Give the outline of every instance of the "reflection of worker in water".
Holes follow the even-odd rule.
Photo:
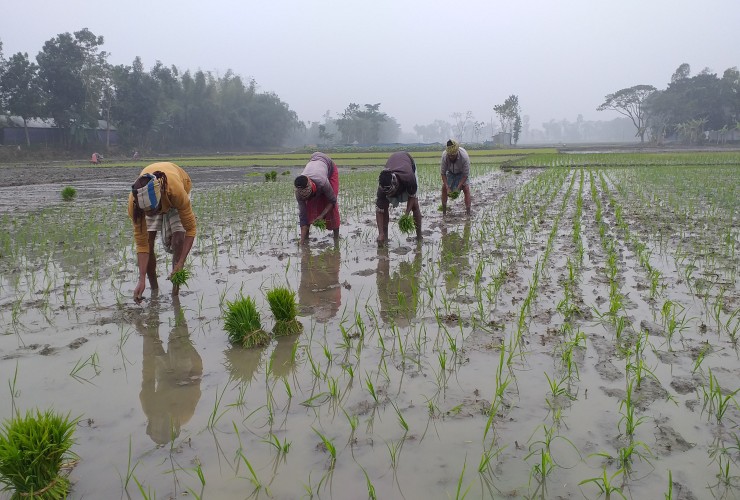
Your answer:
[[[148,420],[146,433],[158,444],[166,444],[179,436],[181,427],[188,422],[194,413],[201,394],[200,383],[203,369],[201,357],[191,342],[186,322],[181,310],[178,297],[174,296],[175,323],[168,337],[166,352],[159,334],[159,316],[157,307],[152,307],[145,323],[143,318],[135,323],[143,339],[142,386],[140,396],[142,408]]]
[[[312,309],[314,318],[320,322],[326,322],[337,314],[341,304],[341,286],[339,282],[339,273],[341,262],[341,257],[339,246],[335,246],[314,254],[310,248],[303,248],[301,260],[301,275],[298,293],[299,304],[303,307]]]
[[[468,271],[470,264],[469,259],[470,223],[468,220],[464,225],[462,232],[449,229],[446,225],[442,225],[441,252],[441,267],[444,277],[447,292],[451,292],[457,288],[459,284],[461,275]]]
[[[377,270],[376,275],[377,291],[380,304],[380,311],[381,317],[385,323],[393,323],[399,326],[407,326],[416,315],[419,296],[418,277],[422,262],[421,246],[417,245],[414,253],[413,260],[404,260],[399,263],[397,269],[391,275],[389,254],[387,247],[379,247],[377,257]]]

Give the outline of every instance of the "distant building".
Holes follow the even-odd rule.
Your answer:
[[[27,120],[29,140],[32,145],[49,145],[62,144],[64,140],[64,131],[56,126],[52,118],[33,118]],[[0,115],[0,145],[26,145],[26,138],[22,117]],[[98,125],[96,129],[86,129],[86,139],[88,143],[105,145],[107,141],[108,126],[106,120],[98,120]],[[110,145],[115,146],[118,142],[117,127],[110,125]]]
[[[493,141],[494,145],[499,146],[512,146],[512,134],[507,132],[499,132],[493,136]]]

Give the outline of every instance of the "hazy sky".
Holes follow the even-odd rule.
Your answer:
[[[328,109],[334,117],[351,103],[381,103],[381,110],[396,118],[406,132],[439,118],[451,122],[451,113],[472,111],[477,121],[491,121],[492,107],[514,93],[534,129],[550,119],[612,119],[619,114],[594,111],[606,94],[638,84],[650,84],[663,89],[680,63],[690,63],[693,76],[707,66],[721,77],[725,69],[740,65],[740,0],[529,0],[489,1],[379,0],[353,1],[272,0],[259,2],[243,0],[117,0],[24,0],[0,0],[0,38],[6,58],[19,50],[34,58],[45,42],[60,33],[86,28],[103,37],[112,64],[129,64],[139,55],[148,70],[159,60],[182,69],[211,71],[222,76],[229,68],[246,79],[254,77],[261,91],[274,91],[304,121],[319,121]]]

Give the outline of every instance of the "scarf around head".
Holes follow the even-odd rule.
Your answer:
[[[394,172],[391,177],[391,181],[390,185],[384,186],[381,185],[380,187],[382,191],[386,196],[390,196],[394,194],[398,189],[400,185],[397,175]]]
[[[308,177],[308,182],[306,186],[301,188],[295,187],[296,198],[301,201],[305,201],[309,199],[314,192],[316,188],[315,183]]]
[[[459,144],[457,141],[453,140],[448,140],[446,148],[446,153],[449,155],[454,155],[458,154],[459,150]]]
[[[140,177],[148,178],[149,182],[144,186],[138,189],[132,188],[133,194],[138,207],[145,211],[156,209],[159,205],[161,198],[161,182],[153,175],[148,173],[143,175]]]

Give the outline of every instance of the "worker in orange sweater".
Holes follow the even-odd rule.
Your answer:
[[[171,274],[183,269],[187,257],[192,247],[196,233],[196,219],[191,206],[190,194],[192,187],[191,179],[181,167],[169,162],[158,162],[145,167],[133,185],[128,204],[128,211],[133,223],[139,273],[138,282],[134,290],[134,300],[138,302],[142,300],[147,276],[152,289],[158,288],[156,269],[156,256],[154,250],[157,232],[161,232],[162,243],[166,251],[173,254],[173,265]],[[173,286],[173,295],[179,294],[179,286]]]

